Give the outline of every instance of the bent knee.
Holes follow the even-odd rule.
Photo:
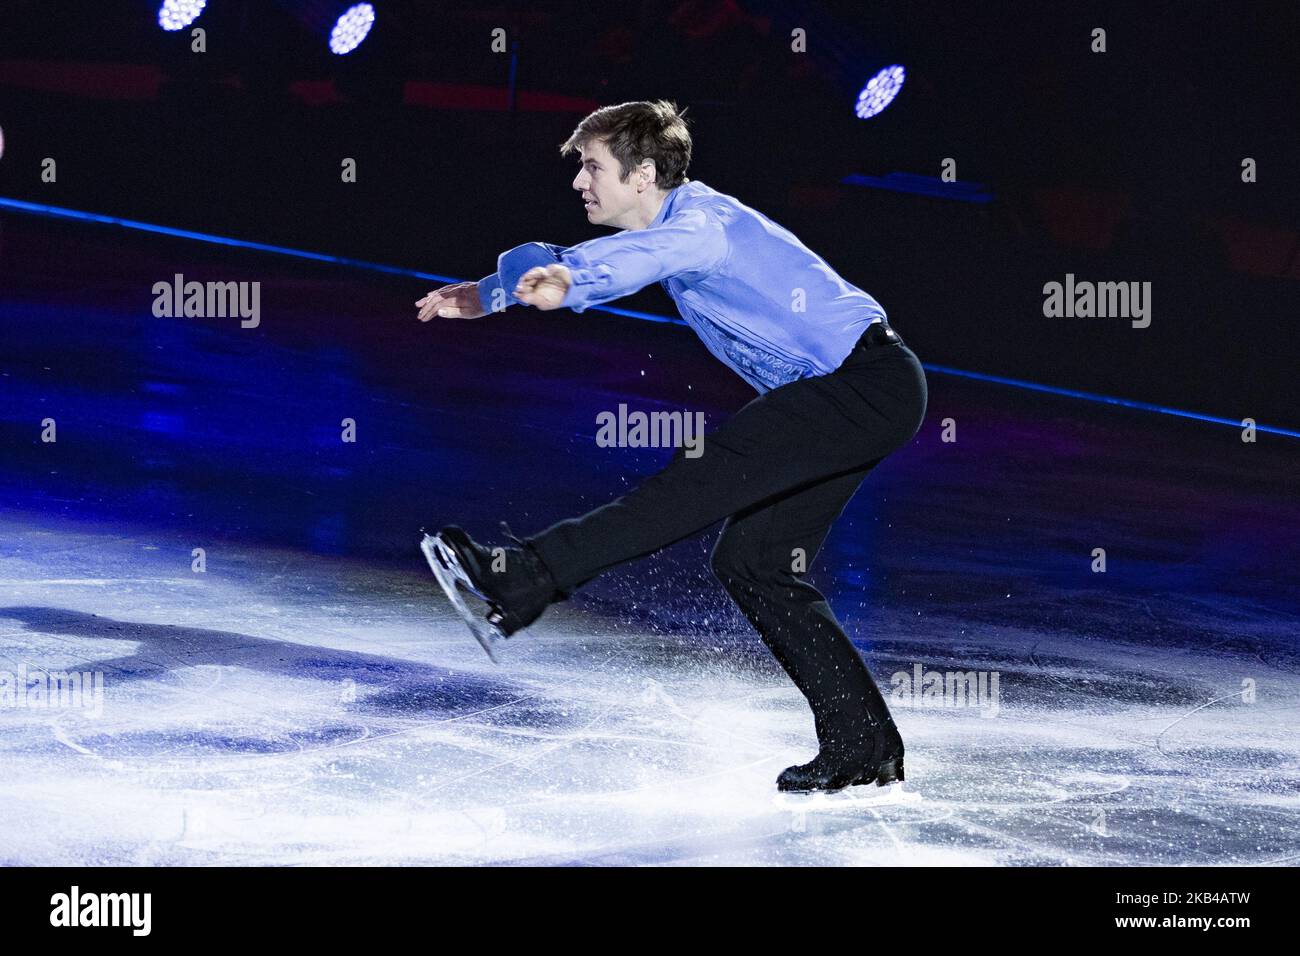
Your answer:
[[[765,560],[765,556],[753,554],[747,551],[725,547],[715,547],[710,560],[710,567],[716,578],[731,592],[741,589],[763,588],[793,584],[797,578],[790,567],[779,560]]]
[[[710,568],[715,577],[726,587],[734,583],[753,578],[751,563],[745,551],[730,544],[724,535],[715,546],[710,556]]]
[[[740,566],[737,555],[719,545],[714,547],[710,555],[709,566],[715,577],[725,582],[729,578],[736,576],[740,569]]]

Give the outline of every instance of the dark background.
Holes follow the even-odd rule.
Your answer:
[[[879,301],[924,361],[1291,427],[1299,426],[1297,311],[1300,288],[1300,10],[1296,3],[946,4],[930,0],[798,3],[734,1],[473,4],[378,0],[376,28],[354,55],[334,57],[287,0],[213,0],[196,24],[207,32],[207,53],[191,53],[189,30],[166,34],[155,25],[156,2],[5,1],[0,11],[0,125],[6,136],[0,195],[471,278],[493,271],[498,252],[530,239],[570,244],[608,231],[590,227],[570,186],[577,164],[556,149],[590,109],[631,99],[671,98],[687,108],[696,144],[690,175],[769,214]],[[1146,330],[1121,318],[1045,319],[1042,286],[1069,273],[1081,280],[1152,282],[1153,322]],[[993,201],[974,203],[843,184],[845,175],[938,174],[943,157],[955,157],[960,180],[982,185]],[[857,92],[879,66],[904,64],[908,82],[888,110],[865,122],[852,115]],[[672,303],[655,286],[617,304],[673,315]],[[791,53],[789,35],[795,26],[807,29],[808,53]],[[494,27],[506,29],[513,53],[490,52]],[[1090,31],[1106,28],[1108,53],[1090,53]],[[358,183],[340,182],[342,158],[358,160]],[[58,183],[40,182],[40,161],[58,160]],[[1258,162],[1258,183],[1241,183],[1241,160]]]

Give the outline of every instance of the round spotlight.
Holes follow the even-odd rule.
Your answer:
[[[4,129],[0,128],[0,158],[2,158],[4,153],[4,137],[3,130]]]
[[[867,119],[880,113],[891,103],[900,90],[905,80],[905,71],[901,65],[894,65],[883,68],[871,78],[859,94],[854,111],[859,119]]]
[[[360,3],[352,6],[341,15],[333,26],[329,40],[329,47],[332,52],[339,55],[350,53],[362,43],[372,28],[375,18],[375,8],[369,3]]]
[[[207,0],[164,0],[158,11],[158,22],[162,29],[169,31],[176,31],[188,26],[196,20],[205,8]]]

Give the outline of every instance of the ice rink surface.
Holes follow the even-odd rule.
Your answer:
[[[580,864],[607,865],[1252,865],[1300,863],[1299,444],[1279,437],[1245,447],[1234,430],[931,376],[930,421],[916,441],[873,474],[834,530],[813,572],[888,695],[907,745],[907,801],[812,810],[775,806],[775,775],[815,753],[812,714],[706,569],[713,531],[607,576],[507,643],[501,667],[491,663],[439,594],[417,549],[421,524],[456,521],[489,538],[499,518],[523,534],[607,500],[656,467],[651,453],[593,447],[594,413],[625,401],[645,407],[705,407],[713,424],[746,398],[683,329],[611,318],[547,327],[531,318],[441,333],[412,324],[409,290],[261,259],[238,266],[265,282],[263,328],[247,333],[229,321],[149,318],[149,281],[179,271],[240,278],[230,260],[206,264],[153,239],[125,260],[94,236],[78,251],[83,285],[74,290],[19,256],[8,228],[2,428],[6,451],[0,536],[0,725],[0,863],[121,865]],[[984,678],[979,700],[905,694],[917,673]],[[33,690],[51,672],[93,675],[55,707]],[[363,441],[341,447],[338,423],[354,415]],[[957,417],[959,441],[940,443],[938,420]],[[58,443],[38,440],[44,417],[58,420]],[[1097,546],[1109,554],[1106,574],[1089,570]],[[82,242],[61,225],[45,243]]]
[[[1300,850],[1300,784],[1294,721],[1299,702],[1294,632],[1266,617],[1240,616],[1253,638],[1216,637],[1214,617],[1198,606],[1114,607],[1116,617],[1134,617],[1134,633],[1105,641],[1012,627],[960,629],[960,616],[890,614],[879,619],[870,659],[879,681],[922,660],[927,669],[998,672],[1000,697],[985,707],[894,706],[908,745],[908,789],[923,798],[913,803],[804,812],[775,807],[773,779],[784,765],[811,757],[812,721],[802,700],[753,636],[617,632],[562,605],[508,646],[504,665],[495,667],[420,577],[274,549],[222,551],[204,575],[173,571],[181,546],[104,529],[68,533],[5,522],[0,644],[6,666],[103,673],[102,699],[84,690],[80,706],[0,710],[5,773],[0,788],[6,864],[941,864],[1294,863]],[[1154,623],[1186,625],[1188,637],[1174,647],[1142,639]],[[1240,680],[1256,681],[1256,702],[1242,703]]]

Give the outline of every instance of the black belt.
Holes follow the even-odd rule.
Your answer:
[[[903,340],[884,320],[871,323],[855,346],[854,351],[871,349],[889,345],[903,345]]]

